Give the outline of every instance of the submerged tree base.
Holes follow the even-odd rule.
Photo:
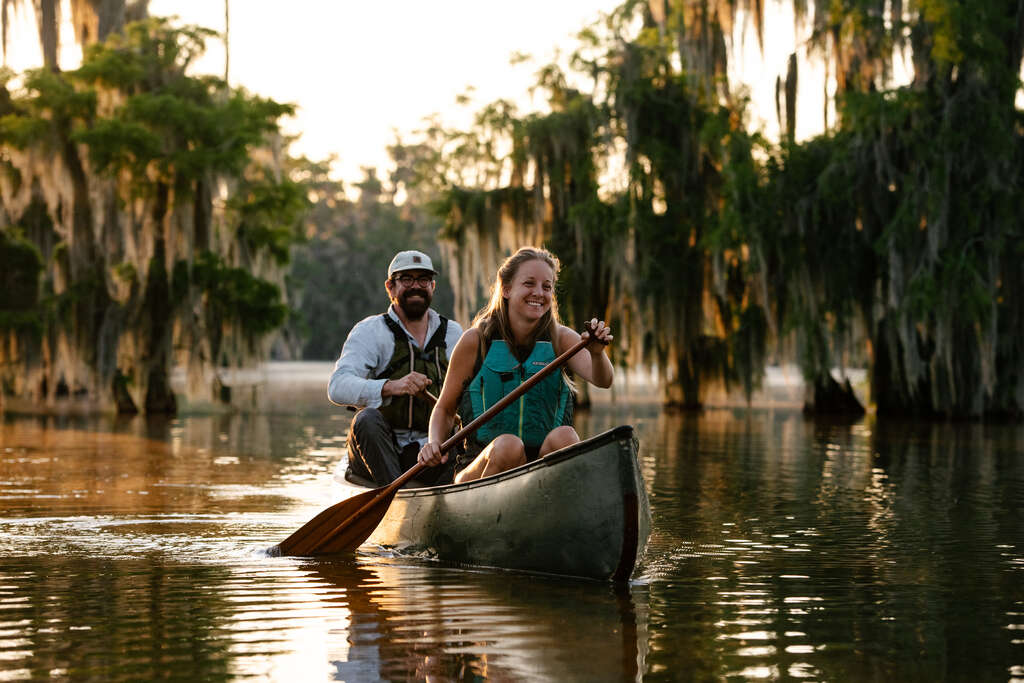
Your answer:
[[[704,408],[704,404],[701,402],[692,402],[672,400],[669,400],[662,403],[663,409],[670,412],[701,412]]]
[[[809,389],[810,397],[804,404],[803,413],[811,415],[838,415],[861,416],[867,412],[863,405],[856,396],[848,377],[841,384],[830,375],[825,376],[817,379]]]

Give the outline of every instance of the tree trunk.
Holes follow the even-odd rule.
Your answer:
[[[229,60],[230,56],[229,41],[230,14],[229,9],[229,0],[225,0],[224,5],[225,16],[224,41],[225,54],[224,71],[224,77],[223,77],[225,84],[229,84]]]
[[[147,320],[144,334],[146,354],[142,361],[143,368],[137,368],[135,372],[138,379],[145,372],[144,410],[148,414],[176,412],[176,401],[169,382],[169,370],[171,357],[173,313],[168,274],[165,265],[166,252],[163,238],[156,240],[156,247],[150,263],[147,279],[145,299],[141,313]],[[157,212],[167,211],[166,203],[159,202]]]
[[[36,9],[40,40],[45,66],[54,71],[59,70],[58,61],[59,29],[59,11],[58,0],[36,0]]]
[[[102,42],[112,33],[121,31],[125,24],[144,19],[148,16],[148,0],[71,0],[72,21],[74,25],[77,42],[83,47],[98,42]]]

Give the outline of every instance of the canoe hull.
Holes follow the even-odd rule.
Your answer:
[[[368,538],[369,543],[459,564],[491,567],[608,580],[627,580],[644,549],[650,529],[650,509],[637,460],[637,444],[631,428],[625,425],[534,462],[493,477],[463,484],[400,491],[376,531]]]

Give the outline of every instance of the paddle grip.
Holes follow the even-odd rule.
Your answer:
[[[584,331],[590,335],[591,339],[587,339],[588,343],[591,341],[596,341],[604,346],[606,346],[610,343],[606,340],[602,339],[593,339],[594,330],[596,326],[592,325],[589,322],[584,325]]]

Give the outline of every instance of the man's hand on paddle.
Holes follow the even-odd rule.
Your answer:
[[[397,380],[388,380],[382,387],[381,392],[381,396],[385,398],[390,396],[413,395],[418,394],[432,383],[430,379],[425,375],[417,372],[412,372],[407,375]]]
[[[418,462],[428,466],[435,466],[447,462],[449,455],[441,453],[441,443],[437,442],[429,442],[423,446],[418,455]]]

